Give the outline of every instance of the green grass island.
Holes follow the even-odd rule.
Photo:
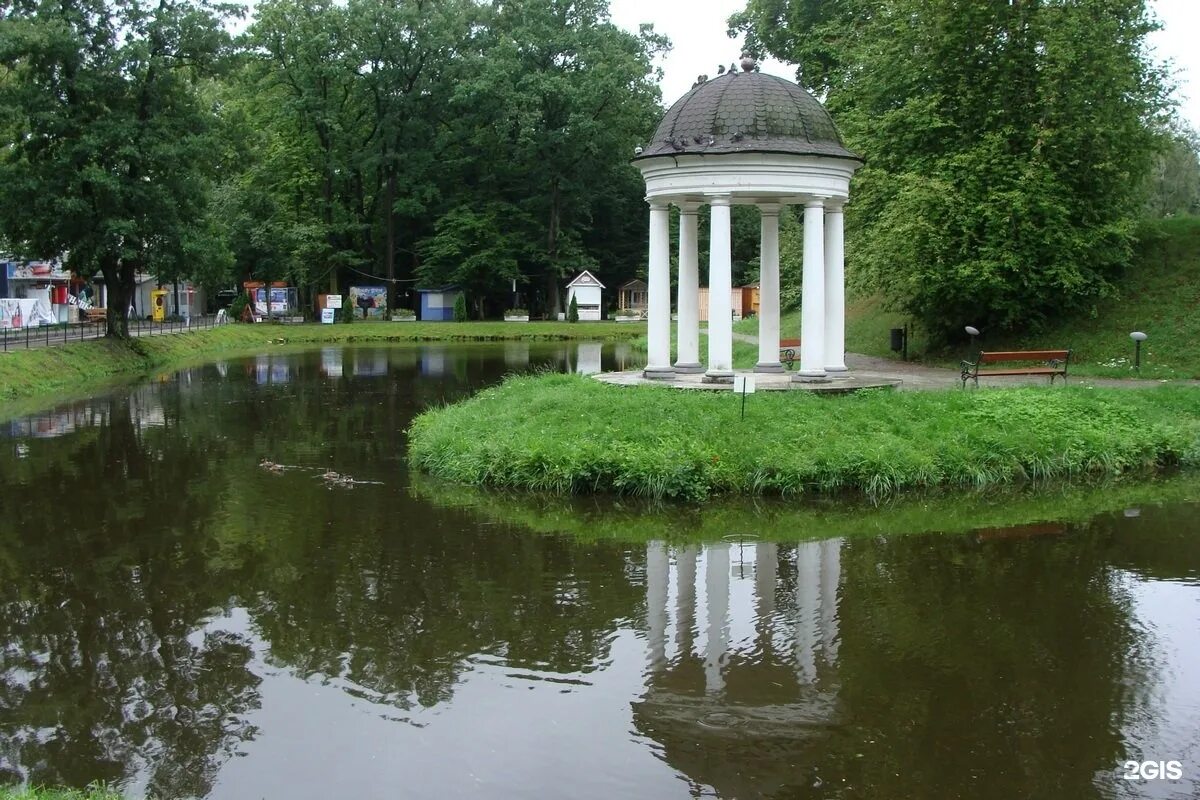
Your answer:
[[[609,493],[664,499],[702,500],[715,495],[827,495],[852,491],[876,497],[929,488],[990,487],[1042,480],[1083,481],[1122,475],[1146,475],[1200,465],[1200,403],[1193,388],[1169,386],[1138,391],[1085,387],[986,389],[981,391],[871,392],[825,398],[802,392],[759,393],[750,398],[743,421],[737,396],[727,392],[674,391],[651,386],[617,387],[576,375],[513,377],[458,403],[427,411],[416,418],[409,431],[410,463],[437,478],[477,486],[565,493]]]

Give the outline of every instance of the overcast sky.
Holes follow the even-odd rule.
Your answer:
[[[612,19],[617,25],[636,31],[640,23],[648,22],[672,41],[673,49],[660,63],[664,74],[662,84],[663,100],[668,105],[689,90],[699,73],[715,77],[718,64],[728,65],[738,60],[740,41],[726,37],[726,19],[745,6],[745,0],[611,0]],[[1151,8],[1161,21],[1163,29],[1155,34],[1151,41],[1156,58],[1173,62],[1179,87],[1176,92],[1181,115],[1193,128],[1200,129],[1200,44],[1196,41],[1200,28],[1200,0],[1151,0]],[[794,67],[769,59],[761,65],[761,71],[795,80]]]

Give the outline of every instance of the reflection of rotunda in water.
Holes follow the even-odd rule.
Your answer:
[[[798,758],[811,740],[823,738],[838,712],[837,660],[839,640],[838,615],[841,539],[793,544],[741,543],[670,547],[657,541],[647,545],[646,580],[648,663],[645,694],[632,705],[637,730],[662,746],[662,758],[697,784],[711,785],[730,797],[771,794],[773,780],[803,780],[804,764],[797,764],[795,772],[778,767]]]

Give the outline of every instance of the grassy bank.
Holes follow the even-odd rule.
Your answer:
[[[542,322],[522,324],[497,322],[431,323],[362,322],[346,325],[238,325],[178,334],[137,338],[127,345],[100,339],[61,346],[0,353],[0,417],[12,411],[15,401],[34,402],[81,395],[119,379],[136,377],[164,367],[193,363],[216,357],[250,353],[281,345],[301,346],[334,343],[414,342],[433,341],[569,340],[574,339],[604,340],[629,339],[643,334],[644,324]]]
[[[410,430],[410,461],[436,477],[467,484],[568,493],[605,492],[663,498],[701,499],[713,494],[805,494],[855,490],[876,496],[929,487],[980,487],[1043,479],[1070,480],[1153,471],[1175,465],[1200,466],[1200,395],[1194,389],[1174,387],[1141,391],[1023,388],[975,392],[871,393],[825,399],[798,392],[761,393],[751,397],[743,422],[733,393],[668,391],[653,387],[615,387],[577,376],[548,375],[511,379],[468,400],[420,415]],[[504,431],[504,436],[482,436],[480,431]]]

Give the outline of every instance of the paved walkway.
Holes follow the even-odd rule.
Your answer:
[[[903,390],[927,390],[962,387],[958,370],[852,353],[846,353],[846,361],[852,379],[865,384],[882,385],[896,385]],[[1145,380],[1080,377],[1071,376],[1070,383],[1109,388],[1147,388],[1160,386],[1166,383],[1177,385],[1200,386],[1199,380]],[[1031,377],[980,378],[979,386],[1048,385],[1047,378]],[[785,376],[756,376],[756,388],[767,389],[808,388],[789,383],[792,372]],[[610,373],[610,378],[599,378],[608,382],[626,384],[663,382],[642,379],[640,371],[624,373]],[[699,376],[685,376],[669,382],[683,388],[718,388],[706,385],[700,386]],[[734,332],[733,339],[750,344],[758,344],[758,336]],[[747,370],[737,370],[738,374],[755,374]],[[853,388],[847,384],[846,389]]]

